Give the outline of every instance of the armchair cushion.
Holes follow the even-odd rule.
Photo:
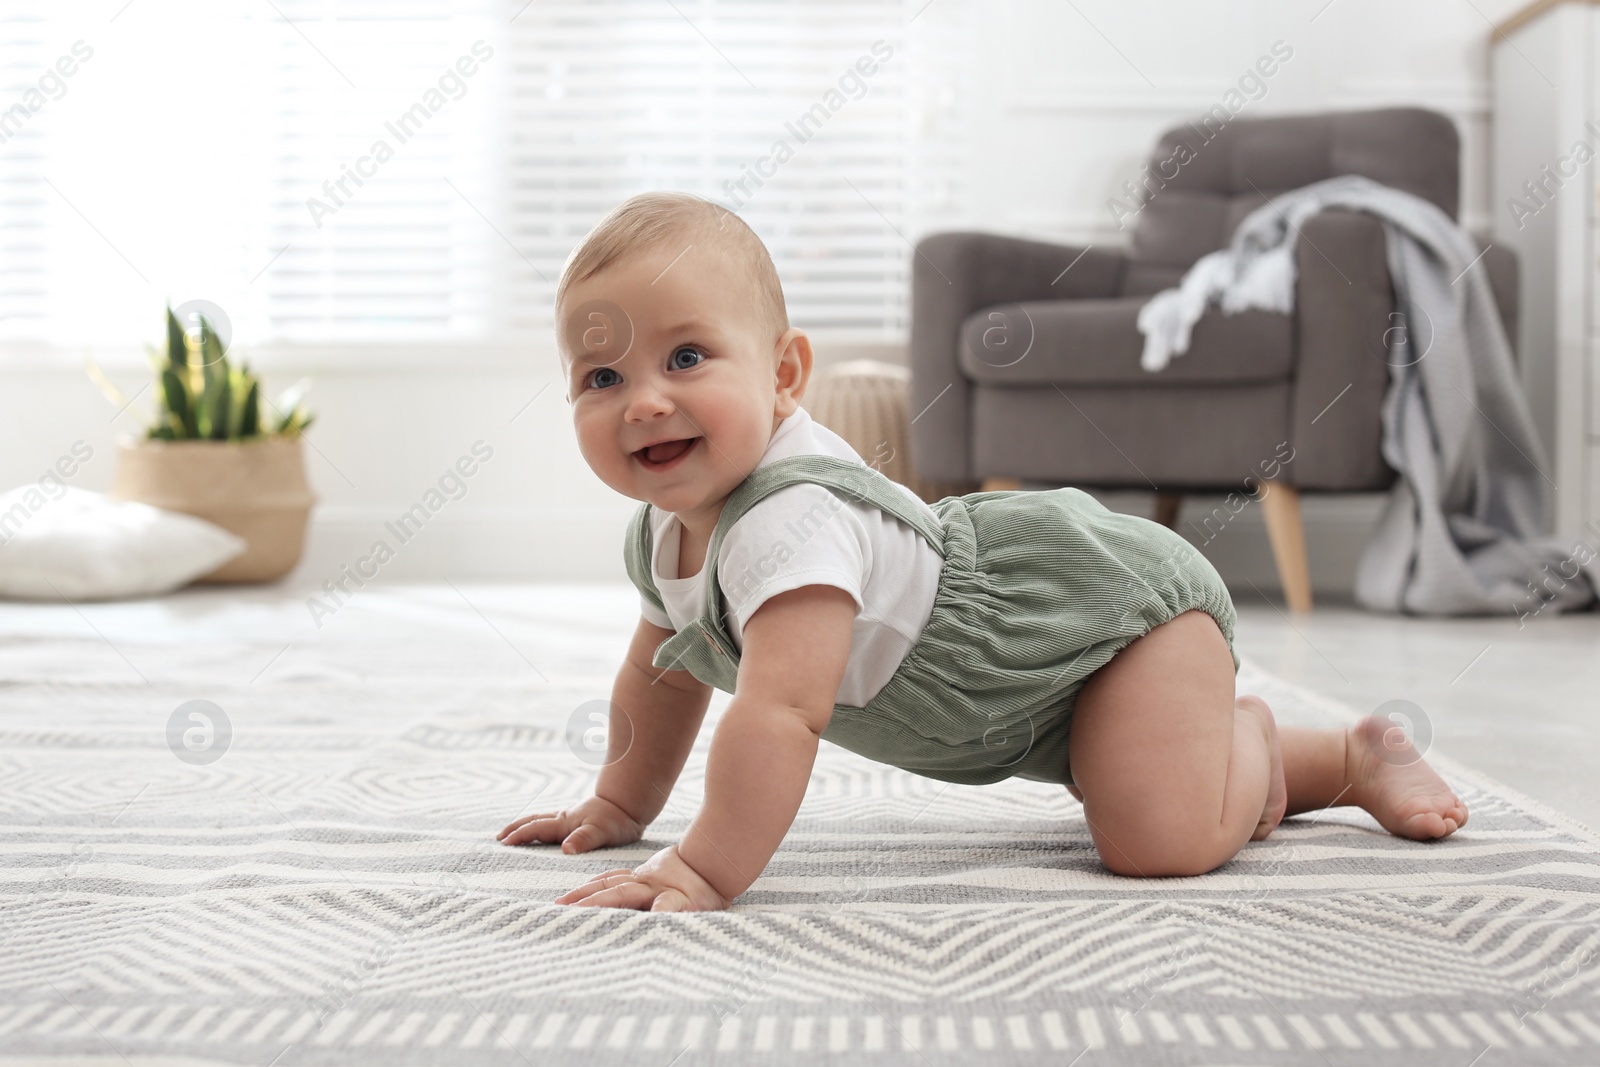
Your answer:
[[[1136,328],[1137,315],[1147,298],[1032,301],[982,308],[963,319],[958,363],[967,377],[977,383],[1008,385],[1038,384],[1113,385],[1145,388],[1197,382],[1225,383],[1282,381],[1290,377],[1294,344],[1293,320],[1288,316],[1256,309],[1231,316],[1211,308],[1195,326],[1189,352],[1159,374],[1152,374],[1139,366],[1144,336]]]
[[[1263,462],[1285,458],[1290,382],[1149,387],[1138,388],[1051,385],[1015,388],[979,385],[973,387],[973,462],[976,470],[1043,482],[1107,488],[1234,491],[1251,486],[1245,479],[1262,477]]]

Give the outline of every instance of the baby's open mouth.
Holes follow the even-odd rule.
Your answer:
[[[700,437],[658,443],[639,450],[632,454],[648,468],[662,468],[670,465],[689,452],[700,439]]]

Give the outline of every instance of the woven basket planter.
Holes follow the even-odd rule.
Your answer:
[[[306,480],[302,439],[297,434],[244,441],[170,440],[124,437],[118,439],[118,457],[111,496],[195,516],[235,533],[248,543],[245,552],[196,580],[202,583],[240,583],[273,581],[292,570],[302,555],[310,511],[315,500]]]

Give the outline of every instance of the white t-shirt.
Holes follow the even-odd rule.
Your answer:
[[[743,626],[759,606],[774,595],[807,585],[830,585],[849,591],[857,605],[848,660],[835,703],[858,707],[866,704],[891,677],[931,615],[942,565],[940,554],[911,526],[878,508],[816,483],[799,483],[776,490],[758,502],[730,527],[721,545],[718,573],[728,617],[723,624],[741,652]],[[704,612],[708,566],[689,578],[677,579],[681,524],[675,514],[653,507],[650,512],[653,551],[652,578],[667,608],[665,615],[640,594],[642,615],[653,624],[678,631],[691,624]],[[856,450],[799,407],[779,424],[756,469],[789,455],[824,454],[866,465]],[[908,487],[892,484],[938,524],[937,514]]]

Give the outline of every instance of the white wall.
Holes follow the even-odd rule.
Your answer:
[[[1244,115],[1407,104],[1436,108],[1455,119],[1463,139],[1463,222],[1470,230],[1487,230],[1487,25],[1520,6],[1518,0],[1415,0],[1404,5],[1361,0],[1234,0],[1224,3],[1081,0],[1074,6],[1029,0],[993,8],[997,16],[979,20],[970,115],[972,212],[961,226],[1076,242],[1115,243],[1122,239],[1105,204],[1134,175],[1161,128],[1212,106],[1277,39],[1295,51]],[[306,558],[292,579],[317,584],[366,552],[387,521],[406,509],[479,439],[496,450],[459,500],[452,502],[380,572],[383,578],[625,579],[619,554],[623,524],[635,504],[607,490],[585,467],[576,449],[548,342],[521,351],[259,350],[249,356],[274,391],[306,373],[316,380],[310,400],[318,415],[306,456],[319,502]],[[118,416],[83,373],[84,353],[7,349],[0,351],[0,489],[31,482],[82,438],[95,452],[73,483],[89,489],[109,489],[114,467],[114,434],[138,429],[132,413]],[[1321,591],[1346,590],[1379,497],[1309,499],[1306,520],[1315,581]],[[1237,588],[1278,584],[1254,508],[1205,550]],[[148,381],[138,337],[125,348],[93,355],[129,395]],[[819,341],[819,363],[865,355],[903,361],[901,350]],[[1148,505],[1138,495],[1108,495],[1111,505],[1139,511]],[[938,17],[938,0],[920,18]]]
[[[1049,232],[1064,238],[1111,241],[1119,236],[1105,202],[1137,174],[1155,137],[1167,126],[1212,107],[1278,39],[1294,53],[1267,82],[1266,95],[1246,105],[1240,116],[1403,105],[1431,107],[1453,117],[1463,137],[1463,224],[1470,230],[1487,230],[1488,23],[1521,7],[1519,0],[1466,4],[1445,0],[1389,4],[1358,0],[1186,4],[1104,1],[1071,5],[1037,2],[996,6],[1000,14],[982,45],[988,70],[973,173],[986,226],[1021,233]]]

